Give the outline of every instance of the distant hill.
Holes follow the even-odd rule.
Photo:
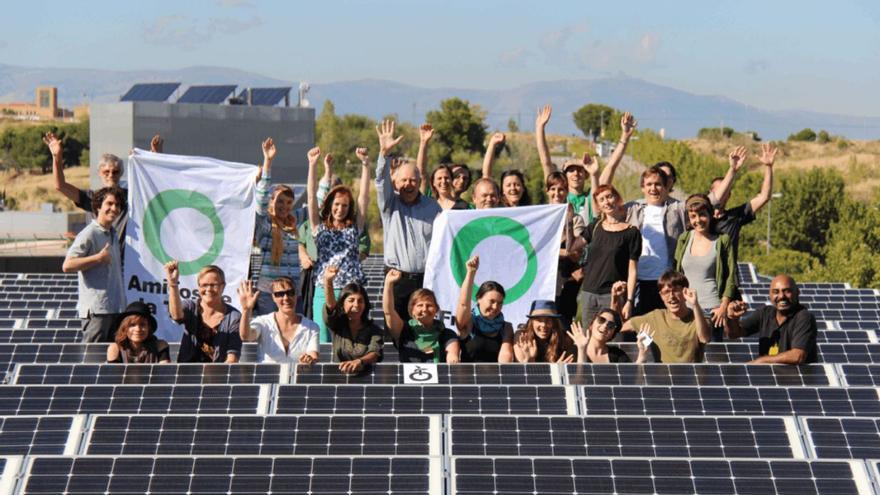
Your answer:
[[[440,101],[448,97],[457,96],[478,104],[487,110],[489,127],[506,130],[508,119],[513,118],[523,130],[532,129],[535,110],[540,104],[549,103],[554,106],[554,117],[549,126],[550,133],[579,134],[571,119],[571,113],[587,102],[601,103],[634,112],[643,128],[665,129],[667,137],[684,138],[695,136],[700,127],[729,126],[741,131],[754,130],[764,139],[783,139],[789,134],[806,127],[822,129],[854,139],[880,139],[880,118],[827,114],[803,110],[769,111],[753,107],[722,96],[698,95],[634,78],[619,76],[589,80],[563,80],[531,83],[510,89],[480,90],[461,88],[424,88],[383,80],[363,80],[313,84],[309,99],[318,110],[327,98],[334,102],[338,113],[357,113],[376,118],[395,113],[403,120],[413,122],[421,121],[427,111],[437,108]],[[298,86],[298,82],[285,81],[231,68],[198,66],[175,70],[157,70],[124,71],[80,69],[28,68],[0,64],[0,101],[31,101],[34,86],[45,84],[58,86],[61,104],[71,107],[85,101],[100,102],[114,101],[133,84],[139,82],[183,82],[182,89],[191,84],[238,84],[240,89],[245,86]]]

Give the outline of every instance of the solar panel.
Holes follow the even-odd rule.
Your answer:
[[[863,459],[880,458],[880,419],[872,418],[832,418],[808,417],[801,418],[811,457],[819,458],[854,459]]]
[[[206,85],[204,86],[190,86],[187,90],[177,101],[178,103],[218,104],[222,103],[235,91],[236,85]]]
[[[844,364],[838,366],[838,372],[844,385],[847,386],[880,386],[880,365],[864,364]]]
[[[289,372],[287,368],[277,364],[240,364],[232,366],[225,364],[163,364],[124,366],[118,364],[34,365],[20,365],[16,374],[15,383],[21,385],[90,385],[94,384],[107,385],[125,384],[136,385],[161,384],[266,384],[280,383],[283,374],[285,383]]]
[[[649,493],[672,494],[872,494],[867,471],[862,463],[847,461],[753,460],[699,460],[621,459],[497,458],[453,457],[451,466],[452,492],[457,494],[488,493],[523,494],[616,494]]]
[[[880,344],[874,343],[829,343],[817,343],[817,359],[819,363],[834,364],[850,363],[863,364],[880,363]],[[705,360],[710,363],[745,363],[758,356],[758,344],[754,342],[732,342],[730,343],[713,343],[705,346],[704,351]],[[628,353],[632,348],[627,348]],[[835,331],[823,332],[830,333]]]
[[[850,388],[828,387],[804,388],[748,387],[679,387],[585,386],[581,389],[583,401],[581,413],[589,415],[619,415],[623,416],[640,415],[802,415],[825,416],[880,416],[880,399],[876,388]]]
[[[450,433],[449,454],[456,456],[549,456],[636,457],[804,458],[797,426],[793,418],[771,417],[724,417],[720,418],[659,416],[645,417],[592,416],[586,417],[558,416],[452,416],[447,420]]]
[[[438,384],[497,384],[512,385],[545,384],[560,383],[558,376],[553,380],[557,370],[555,366],[547,364],[527,364],[512,366],[494,363],[479,364],[437,365]],[[297,365],[294,383],[302,384],[405,384],[404,365],[380,363],[376,365],[368,372],[356,374],[347,374],[340,371],[337,364],[328,364],[307,366]]]
[[[43,343],[17,344],[0,344],[0,364],[8,363],[29,364],[77,364],[81,363],[94,364],[105,363],[107,344],[103,343]],[[241,361],[245,363],[255,362],[257,358],[257,343],[247,343],[242,345]],[[177,342],[168,344],[172,361],[176,359],[179,346]]]
[[[658,364],[638,365],[626,364],[566,364],[567,383],[578,385],[630,385],[653,386],[657,385],[698,386],[805,386],[836,385],[834,370],[830,366],[818,365],[790,366],[695,364]]]
[[[0,455],[68,455],[76,453],[84,417],[80,416],[6,416],[0,418]]]
[[[0,343],[76,343],[81,341],[82,333],[80,330],[68,329],[44,329],[40,330],[20,329],[14,330],[0,330]]]
[[[280,87],[278,88],[246,88],[239,94],[239,98],[246,102],[248,99],[248,91],[251,92],[251,105],[274,106],[284,100],[292,88],[290,87]]]
[[[22,482],[22,494],[67,493],[139,494],[148,493],[209,493],[214,494],[295,493],[400,494],[438,494],[443,484],[440,459],[427,457],[225,457],[208,456],[112,457],[99,456],[67,457],[36,456],[29,459]]]
[[[49,386],[28,386],[6,385],[0,387],[0,415],[33,415],[106,414],[110,413],[125,414],[239,414],[264,412],[268,403],[269,385],[207,385],[201,386],[179,385],[161,385],[73,386],[69,385]]]
[[[137,101],[142,102],[146,101],[159,102],[164,102],[169,98],[180,85],[180,83],[143,83],[133,85],[120,99],[120,101]]]
[[[433,385],[429,386],[339,385],[278,385],[275,414],[525,414],[570,414],[575,410],[573,397],[569,400],[572,390],[561,386],[501,386]]]
[[[91,455],[360,455],[439,455],[441,451],[440,416],[343,416],[339,415],[329,416],[233,416],[221,415],[181,416],[139,416],[95,416],[87,434],[84,452]]]

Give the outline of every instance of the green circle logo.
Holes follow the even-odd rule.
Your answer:
[[[206,252],[196,259],[179,263],[179,271],[181,276],[196,274],[203,266],[212,264],[219,255],[224,244],[224,230],[212,200],[205,195],[196,191],[180,189],[170,189],[157,194],[148,204],[143,219],[145,241],[152,255],[163,264],[172,260],[163,247],[161,239],[161,226],[166,217],[173,211],[180,208],[187,208],[194,209],[208,218],[212,222],[214,236],[212,243]]]
[[[538,269],[536,253],[531,243],[529,232],[521,223],[506,217],[492,216],[473,220],[460,229],[454,238],[450,258],[450,264],[456,283],[460,286],[465,277],[467,260],[471,257],[473,251],[480,242],[489,237],[496,236],[505,236],[511,238],[521,246],[525,252],[527,260],[525,272],[517,283],[506,290],[505,303],[511,303],[526,294],[535,281]],[[476,297],[477,285],[472,288],[472,299]]]

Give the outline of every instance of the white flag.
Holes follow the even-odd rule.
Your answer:
[[[159,324],[157,337],[172,342],[179,342],[183,329],[169,318],[167,288],[163,266],[169,260],[179,260],[181,298],[196,300],[198,296],[196,277],[199,270],[206,265],[217,265],[225,272],[224,302],[239,307],[236,290],[240,282],[247,278],[255,221],[255,165],[227,162],[210,158],[159,154],[136,150],[128,159],[129,217],[126,233],[124,274],[128,302],[141,300],[151,306]]]
[[[515,326],[525,322],[532,301],[537,299],[554,300],[560,248],[567,205],[543,205],[536,206],[474,210],[446,210],[434,221],[432,242],[429,249],[425,277],[425,286],[435,292],[445,323],[452,328],[450,318],[456,307],[462,282],[466,273],[466,262],[471,256],[478,255],[480,262],[473,289],[472,304],[479,284],[491,280],[500,283],[506,291],[503,309],[504,318]]]

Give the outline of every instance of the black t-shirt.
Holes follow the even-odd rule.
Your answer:
[[[431,363],[435,362],[433,353],[426,353],[416,345],[415,338],[415,334],[412,327],[408,321],[406,321],[398,339],[394,341],[394,345],[398,352],[399,362],[410,362]],[[458,340],[457,334],[444,326],[439,337],[440,348],[438,363],[446,363],[446,349],[449,345]]]
[[[642,249],[642,238],[638,229],[632,226],[618,232],[610,232],[604,229],[596,220],[583,231],[582,236],[587,242],[588,255],[581,290],[597,294],[609,294],[614,282],[627,280],[629,261],[639,259]]]
[[[470,204],[465,201],[461,199],[456,199],[453,205],[450,209],[453,210],[466,210],[471,209],[471,208]]]
[[[727,210],[723,216],[715,221],[715,229],[718,234],[727,234],[730,238],[734,254],[734,258],[738,260],[738,249],[739,237],[742,227],[754,221],[756,217],[749,201],[737,207]]]
[[[759,356],[770,355],[771,350],[775,348],[774,354],[782,353],[795,348],[802,349],[808,353],[804,363],[815,363],[817,358],[817,326],[815,317],[803,306],[798,306],[793,314],[788,317],[780,326],[776,319],[776,308],[770,304],[758,309],[742,320],[740,324],[743,331],[746,335],[759,334]]]
[[[630,363],[631,361],[630,357],[621,348],[614,346],[608,346],[608,357],[610,363]],[[588,356],[585,361],[591,364],[591,362]]]

